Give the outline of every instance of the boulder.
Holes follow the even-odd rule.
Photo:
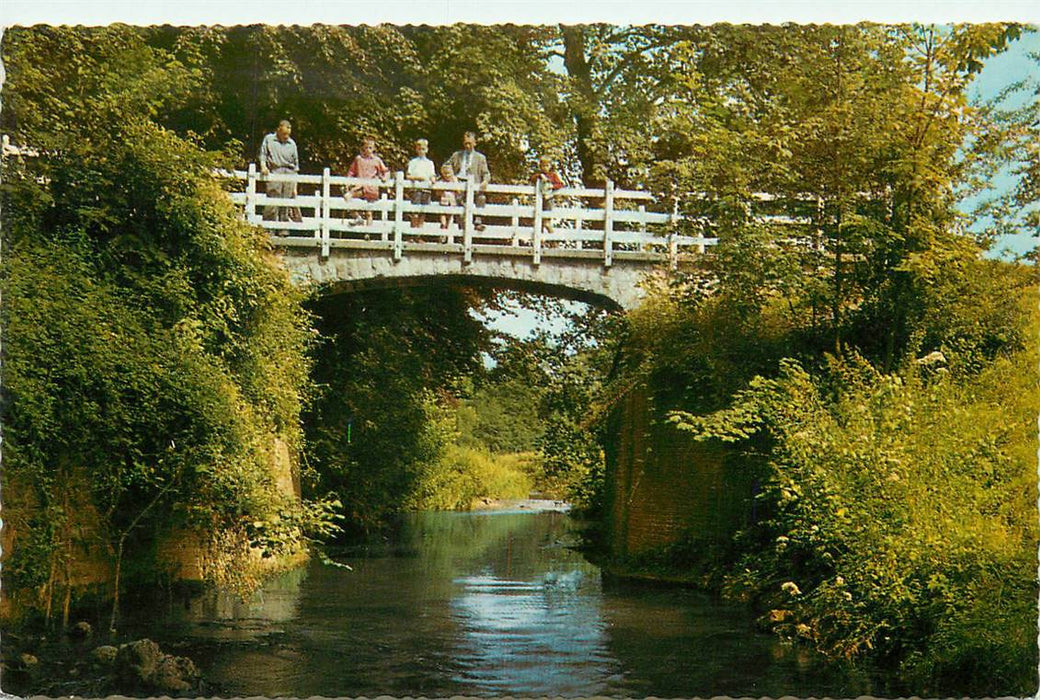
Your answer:
[[[112,666],[116,660],[119,651],[116,647],[109,645],[102,645],[91,651],[90,656],[92,660],[104,666]]]
[[[131,687],[143,687],[149,685],[161,658],[163,654],[157,644],[148,638],[120,645],[116,658],[116,675],[120,682]]]
[[[180,692],[196,687],[201,675],[192,661],[185,657],[177,657],[165,654],[160,661],[151,680],[152,687],[156,690],[164,692]]]
[[[125,688],[129,689],[175,693],[191,690],[198,687],[201,674],[191,659],[163,653],[156,643],[149,638],[121,645],[114,658],[116,677]],[[101,652],[101,647],[94,651],[96,658],[103,654],[107,656],[110,652]]]

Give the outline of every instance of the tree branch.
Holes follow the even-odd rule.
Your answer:
[[[662,48],[672,44],[671,40],[663,38],[649,44],[640,50],[626,54],[621,60],[594,91],[595,97],[600,97],[609,86],[619,77],[623,70],[632,64],[636,59],[640,58],[647,52],[657,48]]]

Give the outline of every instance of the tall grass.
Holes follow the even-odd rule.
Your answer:
[[[414,509],[447,510],[466,510],[483,500],[518,499],[527,498],[533,486],[534,480],[530,470],[530,458],[520,454],[495,455],[484,449],[454,445],[449,445],[439,460],[426,466],[421,474],[418,486],[406,505]]]

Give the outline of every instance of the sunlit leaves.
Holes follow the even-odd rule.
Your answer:
[[[753,451],[758,433],[769,438],[769,476],[759,497],[770,518],[748,529],[739,540],[750,547],[733,567],[732,593],[753,591],[762,601],[787,610],[770,621],[779,633],[807,639],[831,655],[849,657],[872,653],[902,663],[905,677],[936,693],[952,681],[973,692],[1019,692],[1035,664],[1035,648],[1030,652],[1035,585],[1027,575],[1013,585],[1008,578],[1029,570],[1037,536],[1033,505],[1030,459],[1023,459],[1037,396],[1011,376],[1036,359],[1033,351],[994,364],[977,379],[958,385],[946,375],[915,369],[901,376],[879,374],[863,359],[832,360],[828,371],[814,376],[795,363],[784,362],[776,379],[757,379],[735,396],[732,407],[708,415],[673,414],[672,422],[701,439],[729,441]],[[1005,587],[1005,596],[991,596],[986,581]],[[971,661],[967,648],[987,655]],[[797,601],[780,594],[798,588]],[[1004,401],[1023,392],[1032,398]]]

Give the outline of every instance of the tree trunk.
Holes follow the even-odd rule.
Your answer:
[[[126,536],[124,534],[120,539],[118,544],[113,583],[113,605],[110,619],[109,632],[115,632],[118,618],[120,599],[120,590],[121,566]]]
[[[585,53],[585,28],[581,26],[560,26],[564,44],[564,65],[571,81],[572,91],[569,102],[570,111],[576,127],[576,150],[582,173],[582,182],[587,188],[602,184],[602,177],[597,174],[598,166],[602,165],[597,159],[594,141],[597,120],[595,92],[592,83],[591,69]]]
[[[72,586],[71,568],[72,564],[72,539],[69,494],[67,485],[63,492],[64,524],[64,542],[65,546],[64,567],[65,591],[62,614],[62,629],[67,629],[69,621]]]
[[[48,580],[46,586],[45,618],[45,625],[49,628],[51,619],[55,584],[56,584],[57,568],[56,554],[53,550],[50,555],[50,566]]]

